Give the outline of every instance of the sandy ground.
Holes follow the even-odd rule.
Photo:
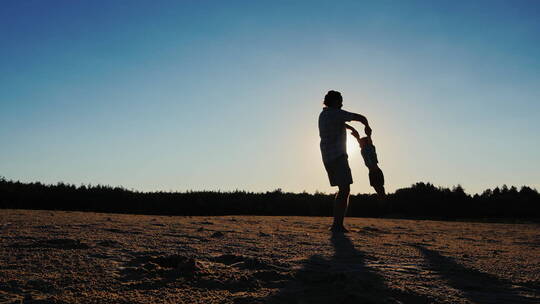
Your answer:
[[[531,224],[492,224],[380,219],[348,218],[347,223],[353,231],[344,235],[333,235],[326,230],[331,218],[230,216],[222,217],[181,217],[14,210],[0,210],[0,303],[540,303],[540,226]]]

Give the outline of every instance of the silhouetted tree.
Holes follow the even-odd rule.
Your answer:
[[[331,214],[333,199],[333,194],[316,193],[288,193],[279,188],[265,193],[255,193],[238,190],[231,192],[214,191],[160,192],[141,192],[103,185],[83,185],[77,186],[60,182],[54,185],[45,185],[41,183],[24,183],[13,181],[0,177],[0,208],[68,210],[146,214],[181,215],[287,215],[326,216]],[[518,191],[516,187],[503,185],[502,188],[487,189],[479,195],[469,196],[460,184],[452,188],[437,187],[430,183],[419,182],[407,188],[399,189],[388,195],[386,202],[382,202],[374,195],[363,194],[351,195],[348,216],[382,216],[447,219],[474,218],[493,218],[540,219],[540,195],[536,189],[524,186]]]

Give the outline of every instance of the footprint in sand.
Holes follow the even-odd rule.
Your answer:
[[[215,232],[210,236],[213,238],[222,238],[226,235],[225,234],[219,231]]]
[[[104,247],[110,247],[115,248],[122,247],[123,245],[123,244],[117,241],[113,240],[102,240],[97,243],[97,245]]]
[[[51,248],[68,250],[75,249],[88,249],[91,247],[85,243],[84,243],[79,240],[71,239],[46,239],[42,240],[38,240],[28,243],[16,243],[12,245],[12,247],[19,248]]]

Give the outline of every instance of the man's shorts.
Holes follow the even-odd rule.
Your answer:
[[[331,186],[336,186],[349,185],[353,183],[351,172],[348,162],[348,156],[345,154],[327,163],[324,163],[325,169],[326,169]]]

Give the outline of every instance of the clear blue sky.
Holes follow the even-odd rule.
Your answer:
[[[323,166],[318,145],[317,119],[327,89],[340,90],[344,97],[344,109],[366,115],[374,130],[373,137],[390,192],[421,180],[448,187],[460,183],[470,194],[501,184],[540,186],[540,1],[531,1],[295,1],[1,1],[0,12],[0,175],[16,180],[120,185],[140,190],[235,190],[331,191]],[[372,192],[358,149],[349,151],[354,180],[352,192]]]

